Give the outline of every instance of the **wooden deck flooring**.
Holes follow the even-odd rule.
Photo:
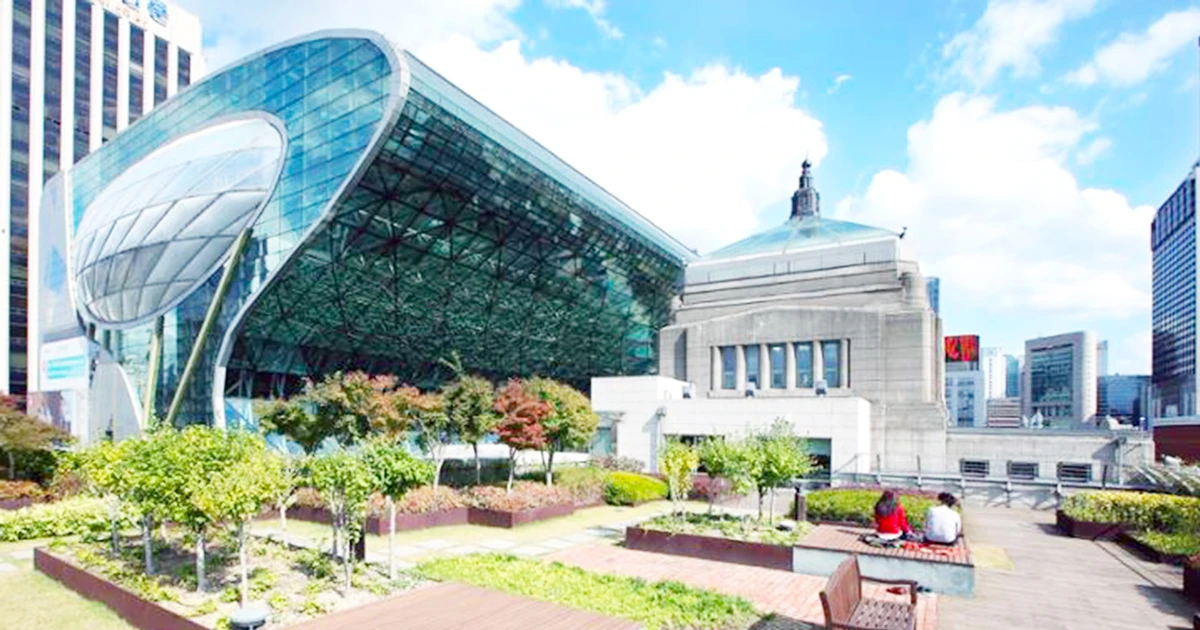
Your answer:
[[[425,587],[391,598],[294,626],[291,630],[330,630],[348,628],[359,630],[378,630],[403,627],[407,630],[524,630],[535,628],[542,630],[637,630],[639,626],[634,622],[572,609],[549,603],[510,595],[497,591],[455,583],[444,583]]]
[[[952,546],[928,546],[910,543],[900,548],[887,548],[873,547],[860,541],[858,537],[874,531],[870,528],[841,525],[820,525],[797,543],[797,547],[842,551],[850,553],[893,557],[926,562],[973,565],[970,552],[965,542],[961,540]]]

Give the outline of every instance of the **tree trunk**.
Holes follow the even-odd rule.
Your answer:
[[[197,592],[203,593],[207,589],[207,585],[205,575],[205,547],[204,532],[199,532],[197,536],[196,547],[196,564]]]
[[[143,517],[142,529],[145,571],[147,575],[153,575],[155,572],[152,539],[153,521],[150,515],[146,513]]]
[[[442,470],[444,463],[444,453],[439,448],[439,451],[435,457],[435,476],[433,484],[433,489],[436,496],[436,490],[438,489]]]
[[[238,523],[238,531],[237,531],[239,550],[240,578],[240,599],[242,607],[247,606],[248,596],[248,575],[246,555],[247,555],[246,544],[245,522],[243,521]]]
[[[396,508],[394,500],[391,496],[387,496],[387,500],[389,512],[389,531],[388,552],[389,574],[389,579],[393,581],[396,580],[396,566],[394,552],[394,543],[396,524]]]
[[[765,490],[759,488],[758,493],[758,517],[760,521],[763,516],[763,505],[765,494]]]
[[[348,509],[345,509],[341,518],[342,528],[346,534],[343,537],[343,544],[344,552],[343,557],[344,579],[344,584],[343,597],[349,594],[351,583],[351,564],[353,552],[352,548],[353,544],[347,516]]]
[[[553,486],[553,475],[552,477],[553,462],[555,451],[551,449],[548,453],[546,472],[546,486]]]
[[[507,488],[507,494],[511,494],[515,475],[515,463],[517,451],[513,448],[510,448],[509,465]]]
[[[119,553],[119,532],[120,504],[118,499],[114,496],[109,496],[110,523],[111,527],[111,553],[115,558]]]
[[[15,462],[15,458],[13,450],[9,449],[6,451],[8,463],[8,471],[10,480],[15,480],[16,476]]]
[[[287,508],[286,504],[281,503],[279,509],[280,530],[281,534],[281,540],[283,540],[286,535],[287,525],[287,521],[286,514]]]
[[[773,524],[774,518],[775,488],[772,487],[769,492],[770,498],[770,504],[768,510],[768,522]]]
[[[331,518],[330,524],[331,528],[332,549],[331,554],[336,558],[340,551],[340,540],[337,513],[332,510],[331,506],[327,505],[326,510],[329,511]]]
[[[474,442],[472,445],[474,453],[476,485],[481,485],[481,462],[479,454],[479,446],[478,442]]]

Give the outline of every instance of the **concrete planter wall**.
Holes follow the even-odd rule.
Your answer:
[[[396,532],[416,530],[434,527],[468,524],[468,508],[462,507],[442,511],[420,514],[396,514]],[[389,532],[389,518],[384,515],[379,517],[372,516],[367,519],[366,527],[368,532],[380,536],[387,536]]]
[[[555,518],[572,514],[577,507],[573,504],[559,504],[528,510],[513,512],[492,510],[470,507],[468,515],[468,523],[492,527],[511,528],[528,523]]]
[[[793,571],[793,550],[791,546],[777,545],[687,534],[677,534],[628,526],[625,536],[625,546],[630,549],[713,560],[789,571]]]
[[[1057,527],[1066,535],[1077,538],[1112,540],[1118,539],[1128,528],[1127,524],[1113,523],[1105,523],[1077,520],[1065,514],[1062,510],[1057,510],[1056,515]]]
[[[131,625],[142,630],[159,630],[165,628],[176,630],[207,630],[204,626],[144,599],[118,585],[84,570],[38,547],[34,554],[35,569],[88,599],[102,603]]]
[[[1195,603],[1200,604],[1200,564],[1195,564],[1191,566],[1185,566],[1183,574],[1183,589],[1185,596],[1189,598]],[[1200,563],[1200,559],[1196,562]]]

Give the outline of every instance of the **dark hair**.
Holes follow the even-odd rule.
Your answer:
[[[949,507],[954,507],[958,502],[956,498],[951,494],[947,492],[943,492],[938,494],[938,500],[943,504]]]
[[[898,503],[897,496],[895,492],[891,490],[884,490],[874,507],[874,512],[877,517],[886,517],[892,515],[896,510]]]

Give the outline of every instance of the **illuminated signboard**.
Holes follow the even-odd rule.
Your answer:
[[[945,358],[946,362],[977,362],[979,359],[979,335],[961,335],[959,336],[951,336],[945,337]]]

